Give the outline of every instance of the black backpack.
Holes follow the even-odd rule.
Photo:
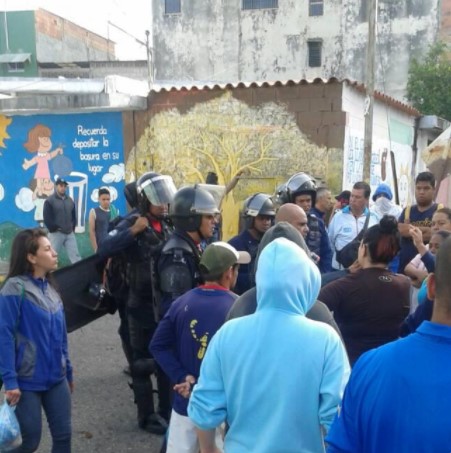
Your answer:
[[[128,281],[128,263],[125,251],[109,258],[106,263],[104,270],[104,287],[109,295],[115,298],[122,298],[126,296],[129,288]],[[129,220],[119,216],[109,222],[108,232],[114,230],[119,223],[124,220]]]

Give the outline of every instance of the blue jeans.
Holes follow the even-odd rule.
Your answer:
[[[42,415],[41,406],[44,410],[48,423],[52,438],[52,453],[71,453],[71,399],[69,387],[66,378],[63,381],[46,391],[41,392],[23,391],[15,412],[18,419],[21,430],[23,441],[22,445],[16,449],[12,450],[12,453],[30,453],[34,452],[38,449],[41,438],[42,428]]]

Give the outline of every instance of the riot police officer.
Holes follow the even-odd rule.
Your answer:
[[[133,354],[131,349],[127,314],[127,300],[129,290],[127,276],[127,257],[125,253],[121,253],[121,255],[116,257],[114,261],[109,261],[107,266],[113,281],[113,286],[107,288],[110,293],[114,298],[117,306],[120,319],[120,324],[118,329],[118,333],[120,337],[122,346],[128,365],[124,370],[126,374],[130,375],[131,366],[133,361]],[[131,210],[126,216],[115,218],[110,224],[109,231],[114,230],[125,217],[130,223],[130,227],[133,223],[135,218],[139,215],[138,206],[138,198],[136,186],[136,182],[132,182],[125,185],[124,190],[124,195]],[[120,266],[120,279],[116,275]]]
[[[245,229],[238,235],[232,238],[229,243],[238,250],[247,251],[251,256],[251,262],[246,265],[241,265],[239,269],[238,277],[234,292],[240,295],[255,285],[254,278],[254,264],[260,241],[265,232],[274,224],[275,212],[275,208],[270,195],[262,193],[257,193],[245,199],[243,210],[243,214],[245,222]]]
[[[171,177],[150,172],[141,176],[136,183],[138,209],[139,213],[119,223],[102,244],[101,255],[111,256],[122,251],[126,254],[128,262],[127,276],[128,280],[127,315],[132,356],[131,372],[132,378],[132,386],[137,407],[138,426],[154,434],[164,434],[167,428],[167,420],[171,411],[169,382],[164,374],[156,367],[148,351],[148,347],[158,322],[159,301],[156,274],[156,265],[163,246],[172,230],[167,218],[169,202],[171,203],[176,190]],[[158,413],[154,410],[153,389],[151,377],[154,372],[157,377],[159,402]]]
[[[311,176],[303,172],[299,172],[290,177],[286,184],[284,194],[279,194],[279,199],[286,200],[283,202],[290,202],[298,205],[307,213],[309,233],[306,238],[306,242],[309,249],[313,254],[319,257],[317,263],[321,273],[332,272],[332,252],[324,221],[317,217],[310,209],[315,205],[316,197],[316,182]]]
[[[175,230],[163,248],[158,264],[158,270],[161,295],[160,316],[164,316],[171,303],[178,297],[201,283],[199,265],[201,253],[201,242],[206,241],[213,236],[219,213],[218,207],[213,196],[206,190],[196,185],[180,189],[175,195],[171,205],[169,215],[175,227]]]

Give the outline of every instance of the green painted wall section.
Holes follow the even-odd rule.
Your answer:
[[[391,119],[389,121],[390,141],[411,146],[413,142],[413,129],[411,125],[407,125],[397,120]]]
[[[24,72],[9,72],[7,64],[0,64],[0,76],[5,77],[38,77],[38,70],[36,58],[36,43],[35,20],[35,15],[34,11],[18,11],[14,12],[0,12],[0,53],[31,53],[31,61],[25,63]],[[8,39],[6,39],[6,29],[8,33]],[[7,41],[9,44],[9,51],[7,48]]]

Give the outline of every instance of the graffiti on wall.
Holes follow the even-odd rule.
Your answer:
[[[75,200],[77,217],[76,233],[87,233],[86,220],[91,207],[97,206],[98,191],[99,187],[107,187],[110,191],[112,199],[120,211],[125,212],[125,203],[119,195],[123,192],[125,170],[123,153],[122,120],[120,113],[97,113],[81,115],[46,115],[6,117],[0,115],[0,228],[17,228],[43,226],[43,208],[45,201],[54,191],[55,180],[59,177],[66,179],[69,184],[67,193]]]
[[[327,175],[328,150],[311,143],[305,135],[300,131],[295,118],[284,105],[273,103],[252,107],[234,98],[231,92],[227,92],[221,96],[208,102],[198,104],[184,114],[175,109],[163,111],[153,117],[130,155],[126,165],[127,179],[152,169],[159,172],[172,175],[178,188],[183,184],[204,182],[208,172],[213,171],[218,175],[218,184],[225,185],[239,172],[244,171],[250,176],[239,183],[234,191],[228,194],[222,204],[224,237],[228,238],[237,233],[238,215],[242,200],[252,193],[265,192],[273,193],[276,185],[298,171],[305,171],[323,178]]]
[[[382,181],[394,188],[394,174],[389,151],[393,151],[395,155],[396,177],[398,182],[399,204],[404,207],[411,202],[411,192],[410,169],[412,157],[412,152],[411,147],[405,144],[380,140],[373,141],[373,150],[371,158],[370,171],[370,185],[373,191]],[[354,183],[362,180],[363,173],[364,140],[362,135],[356,131],[348,131],[345,141],[344,160],[343,187],[349,189]]]

